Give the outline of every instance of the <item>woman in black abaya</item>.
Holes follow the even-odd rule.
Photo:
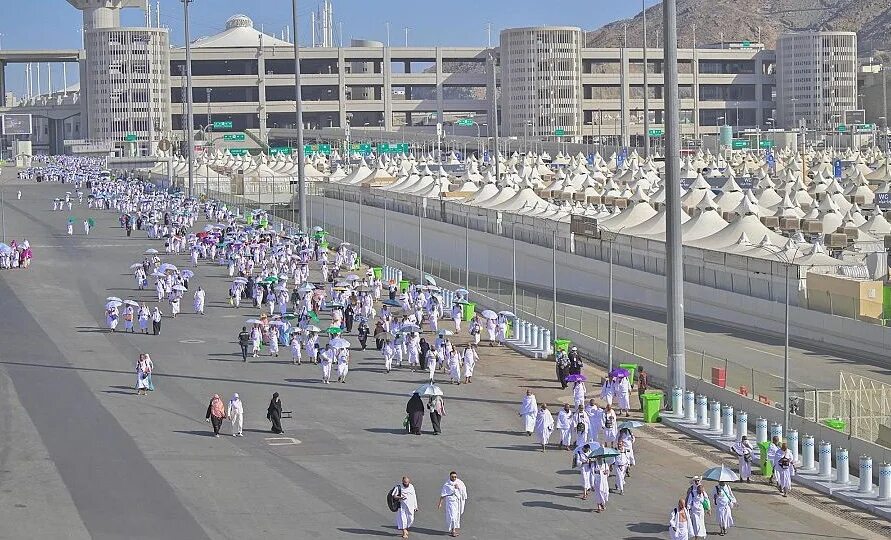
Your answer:
[[[408,415],[409,425],[409,433],[417,435],[421,435],[421,429],[425,413],[425,406],[419,394],[415,391],[407,404],[406,411]]]
[[[272,432],[278,434],[284,433],[281,425],[282,409],[281,401],[279,397],[279,393],[275,392],[273,395],[267,410],[267,419],[272,422]]]

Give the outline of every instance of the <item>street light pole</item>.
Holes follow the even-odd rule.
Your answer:
[[[557,259],[557,246],[558,232],[556,227],[553,232],[552,268],[552,285],[553,289],[552,306],[552,340],[557,340]]]
[[[465,236],[464,240],[465,248],[465,289],[469,289],[470,285],[469,284],[470,267],[469,264],[469,215],[465,215]]]
[[[787,261],[785,271],[785,299],[784,322],[784,360],[783,377],[784,423],[783,421],[784,436],[789,432],[790,412],[789,379],[789,342],[790,320],[790,308],[789,304],[790,300],[790,273],[791,261]]]
[[[644,94],[643,98],[644,128],[644,156],[649,158],[650,152],[650,141],[649,130],[650,126],[648,112],[649,114],[648,79],[647,30],[646,7],[646,0],[642,0],[643,48],[642,52],[643,56],[643,80]]]
[[[495,168],[495,174],[496,182],[500,182],[500,161],[498,157],[498,134],[499,130],[498,121],[497,81],[496,66],[496,60],[494,54],[491,56],[492,64],[492,82],[493,86],[492,103],[493,118],[492,120],[494,141],[493,141],[495,150],[494,154]]]
[[[515,315],[517,312],[517,272],[516,251],[517,253],[516,244],[516,238],[515,229],[516,225],[515,223],[511,225],[512,235],[512,310]]]
[[[423,246],[423,218],[422,220],[423,202],[426,199],[422,199],[418,204],[418,237],[419,259],[419,267],[420,277],[419,284],[423,285],[425,283],[424,278]]]
[[[609,268],[608,291],[608,366],[610,373],[613,368],[613,337],[614,333],[613,328],[613,280],[614,242],[615,238],[611,236],[609,243]]]
[[[683,293],[683,253],[681,229],[680,192],[680,142],[678,100],[677,33],[677,0],[663,0],[664,53],[665,77],[664,83],[665,123],[665,146],[666,223],[666,285],[667,292],[666,307],[667,317],[668,381],[670,386],[682,392],[686,390],[686,380]]]
[[[298,200],[300,219],[300,227],[303,232],[307,231],[306,204],[305,167],[303,120],[302,103],[302,96],[300,76],[300,66],[297,9],[297,0],[292,0],[292,21],[294,32],[293,46],[294,50],[295,86],[295,108],[297,137],[298,177],[298,189],[299,193]]]
[[[188,160],[188,194],[191,198],[193,194],[193,184],[194,178],[193,159],[194,145],[193,108],[191,54],[189,16],[189,4],[194,0],[182,0],[184,7],[184,32],[185,48],[187,109],[186,113],[187,119],[186,124],[184,128],[187,132],[187,141],[188,147],[186,151],[186,155]]]

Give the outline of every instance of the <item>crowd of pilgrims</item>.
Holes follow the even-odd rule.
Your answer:
[[[413,371],[425,371],[432,382],[438,372],[446,373],[453,384],[471,383],[482,333],[485,329],[490,345],[503,344],[507,333],[507,316],[484,317],[478,312],[467,325],[470,343],[460,348],[449,337],[461,331],[463,290],[453,305],[446,306],[435,284],[414,284],[402,291],[394,281],[384,283],[372,270],[359,274],[358,256],[346,242],[330,253],[323,242],[324,234],[293,234],[273,227],[270,217],[261,212],[247,216],[247,226],[240,224],[241,215],[223,203],[190,199],[179,193],[154,190],[152,185],[133,180],[116,180],[96,174],[98,164],[89,160],[68,161],[63,158],[49,161],[39,174],[31,169],[22,172],[23,177],[73,182],[80,202],[84,178],[90,178],[89,207],[120,212],[120,224],[129,234],[144,230],[149,238],[164,239],[164,254],[188,254],[193,267],[204,261],[226,267],[231,283],[228,292],[230,306],[237,309],[244,303],[263,312],[259,318],[248,320],[238,337],[244,361],[265,351],[277,357],[281,346],[289,349],[294,365],[306,360],[321,367],[323,382],[328,383],[334,365],[340,382],[345,383],[349,369],[350,344],[339,336],[356,330],[361,350],[366,350],[370,337],[381,354],[386,373],[405,364]],[[584,378],[579,378],[582,365],[576,350],[557,358],[558,379],[564,387],[573,382],[573,404],[565,403],[555,417],[544,403],[539,404],[531,390],[527,391],[519,410],[527,436],[536,435],[544,452],[554,431],[559,432],[559,448],[572,451],[572,466],[580,472],[583,500],[593,494],[597,513],[605,510],[610,496],[609,476],[614,476],[614,492],[621,494],[635,464],[633,423],[619,424],[621,414],[629,415],[631,383],[625,376],[603,378],[599,397],[607,404],[601,409],[593,398],[586,401]],[[138,288],[146,290],[152,277],[159,302],[168,301],[174,318],[194,272],[163,262],[157,250],[151,249],[131,269]],[[689,490],[670,514],[670,538],[705,537],[704,515],[711,512],[710,500],[699,477],[694,477]],[[159,306],[149,308],[146,303],[112,301],[106,308],[107,325],[114,331],[123,318],[125,331],[136,331],[160,333],[161,312]],[[233,435],[241,435],[243,407],[236,393],[227,413],[219,396],[214,394],[206,415],[218,436],[220,421],[234,410]],[[730,510],[737,502],[728,484],[721,482],[714,488],[713,497],[722,536],[733,523]],[[406,428],[419,435],[425,407],[416,392],[408,402]],[[149,354],[141,354],[137,366],[137,392],[155,389],[150,377],[154,367]],[[780,472],[776,479],[784,496],[789,490],[788,449],[779,447],[774,454]],[[752,447],[743,438],[734,448],[746,481],[750,476]],[[275,393],[266,415],[273,421],[273,431],[281,433],[281,398]],[[204,314],[205,291],[199,286],[193,295],[195,313]],[[330,325],[323,329],[316,325],[321,311],[330,312]],[[190,232],[201,214],[210,223],[199,233]],[[310,283],[310,264],[317,265],[323,282]],[[455,330],[440,328],[441,318],[451,318]],[[421,333],[425,326],[436,337],[431,344]],[[68,197],[57,208],[71,204]]]

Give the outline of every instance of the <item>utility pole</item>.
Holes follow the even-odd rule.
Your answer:
[[[496,183],[500,181],[500,162],[498,154],[498,119],[497,74],[497,64],[494,52],[491,56],[492,64],[492,82],[493,86],[492,99],[492,108],[493,116],[492,123],[494,139],[494,156]]]
[[[648,66],[647,43],[646,0],[642,0],[643,43],[642,56],[643,54],[643,84],[644,90],[643,103],[644,125],[644,156],[648,158],[650,155],[650,139],[649,130],[650,126],[649,117]]]
[[[683,260],[680,204],[680,143],[678,102],[677,33],[677,0],[663,0],[663,39],[665,72],[664,89],[665,159],[666,213],[666,287],[667,291],[666,308],[667,318],[668,382],[671,387],[686,391],[685,342],[684,327]]]
[[[297,137],[298,177],[298,189],[299,193],[298,200],[300,220],[299,224],[301,231],[307,232],[305,170],[305,165],[302,99],[300,75],[300,66],[297,11],[297,0],[292,0],[292,14],[294,57],[295,81],[295,108]]]
[[[187,149],[186,154],[188,162],[188,196],[192,197],[193,191],[194,169],[193,159],[194,145],[194,141],[192,80],[191,57],[190,35],[189,18],[189,4],[194,0],[182,0],[184,7],[184,34],[186,53],[185,64],[186,62],[186,87],[187,99],[186,124],[183,128],[187,130]]]

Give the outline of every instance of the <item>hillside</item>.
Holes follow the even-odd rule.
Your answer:
[[[773,48],[780,33],[789,30],[816,29],[846,31],[857,31],[860,52],[864,55],[891,50],[891,3],[886,0],[751,0],[743,2],[736,0],[678,0],[678,33],[680,46],[686,48],[692,45],[694,27],[697,45],[716,43],[726,41],[761,40],[769,48]],[[614,47],[622,45],[627,23],[628,46],[639,47],[642,43],[642,15],[638,15],[631,19],[613,22],[587,34],[587,45],[594,47]],[[660,4],[647,8],[648,44],[655,47],[662,45],[662,8]]]

